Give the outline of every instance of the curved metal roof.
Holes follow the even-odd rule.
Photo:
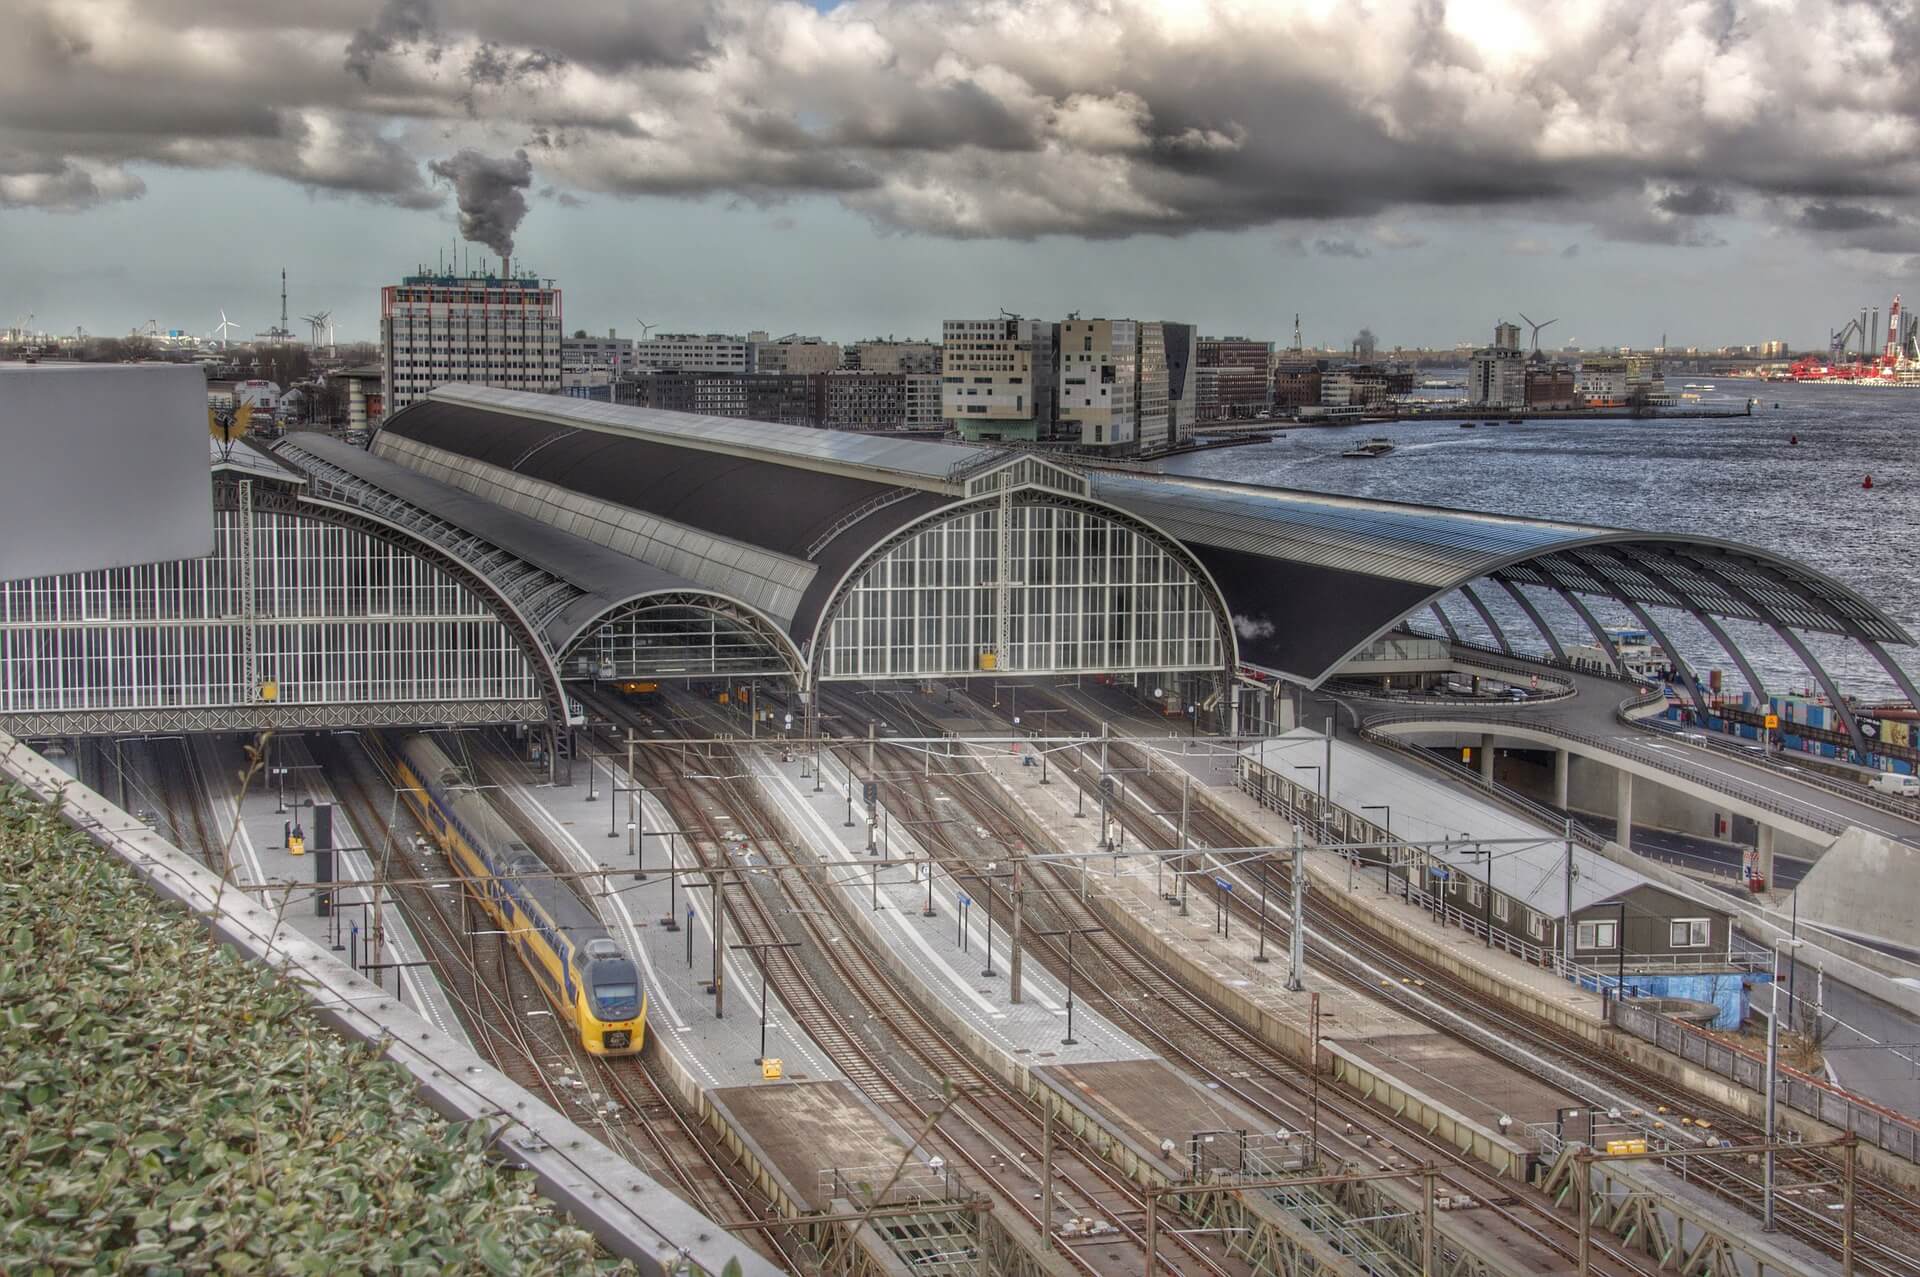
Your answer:
[[[479,492],[535,514],[540,527],[583,528],[599,552],[620,560],[657,559],[684,588],[731,591],[799,636],[813,633],[837,580],[890,537],[945,506],[983,495],[997,482],[1040,483],[1130,514],[1183,543],[1218,585],[1244,661],[1316,687],[1363,645],[1445,594],[1480,578],[1533,586],[1879,643],[1914,641],[1898,623],[1842,583],[1782,556],[1728,541],[1328,495],[1193,478],[1074,467],[1022,452],[650,410],[483,387],[445,386],[390,419],[373,446],[401,471],[443,476],[469,499],[499,510]],[[639,531],[609,532],[613,519]]]
[[[1242,660],[1316,686],[1359,648],[1439,597],[1483,577],[1836,635],[1870,641],[1913,643],[1904,628],[1847,586],[1807,566],[1763,550],[1727,541],[1327,495],[1190,478],[1100,473],[1091,482],[1095,497],[1149,519],[1187,544],[1218,581],[1239,632]]]
[[[668,593],[706,594],[752,613],[749,606],[648,563],[501,506],[330,437],[298,433],[278,445],[275,456],[304,470],[313,482],[315,495],[355,505],[401,523],[483,575],[525,614],[556,656],[565,652],[607,612],[639,598]]]

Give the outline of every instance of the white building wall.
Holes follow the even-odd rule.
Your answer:
[[[562,315],[560,290],[527,280],[477,276],[416,276],[383,290],[382,332],[385,410],[390,416],[443,383],[475,383],[540,393],[554,393],[560,388]]]
[[[745,373],[753,370],[753,343],[746,337],[715,334],[664,334],[634,343],[634,367],[639,368],[672,369]]]

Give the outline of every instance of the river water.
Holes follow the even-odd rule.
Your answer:
[[[1696,379],[1717,388],[1703,394],[1703,406],[1737,410],[1749,394],[1760,399],[1751,418],[1572,421],[1459,429],[1459,420],[1291,430],[1271,443],[1190,454],[1167,463],[1170,472],[1313,491],[1736,540],[1778,552],[1840,580],[1920,638],[1920,391]],[[1896,694],[1892,681],[1865,650],[1845,640],[1810,634],[1808,644],[1845,692],[1874,700]],[[1729,633],[1749,654],[1771,692],[1812,687],[1811,674],[1776,635],[1756,624],[1728,622]],[[1734,692],[1746,687],[1715,641],[1688,616],[1655,610],[1655,615],[1696,671],[1722,667]],[[1517,647],[1546,650],[1529,623],[1498,588],[1480,591]],[[1586,630],[1570,608],[1543,592],[1533,596],[1564,640],[1584,641]],[[1339,453],[1376,434],[1392,438],[1397,450],[1375,460],[1348,460]],[[1492,638],[1461,597],[1442,602],[1461,633]],[[1602,623],[1635,626],[1626,609],[1594,601]],[[1905,668],[1920,678],[1920,648],[1889,648]],[[1668,382],[1677,396],[1686,378]],[[1438,629],[1428,616],[1415,627]]]

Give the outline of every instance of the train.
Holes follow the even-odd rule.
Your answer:
[[[550,869],[473,788],[463,770],[427,734],[410,734],[390,754],[397,784],[452,865],[468,882],[473,895],[506,936],[559,1017],[569,1024],[587,1053],[602,1056],[632,1055],[643,1049],[649,1002],[635,963],[584,900],[564,881],[546,876]]]

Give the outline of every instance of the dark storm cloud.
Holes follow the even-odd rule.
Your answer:
[[[525,193],[531,186],[533,169],[524,149],[508,157],[490,157],[472,149],[463,149],[448,159],[431,161],[428,171],[453,185],[458,203],[461,233],[466,239],[486,245],[501,256],[512,256],[514,232],[528,211]]]
[[[373,69],[378,59],[399,47],[414,45],[429,41],[434,29],[433,15],[427,0],[386,0],[373,22],[354,31],[347,44],[344,57],[344,68],[365,83],[370,83]]]
[[[1804,207],[1796,220],[1798,225],[1804,229],[1826,232],[1847,232],[1896,226],[1900,220],[1884,212],[1861,206],[1836,203],[1813,203]]]
[[[1657,207],[1666,212],[1679,216],[1693,217],[1728,214],[1734,210],[1734,203],[1728,195],[1705,185],[1696,185],[1672,190],[1657,200]]]
[[[1709,219],[1742,213],[1873,242],[1898,243],[1920,196],[1920,98],[1907,64],[1920,41],[1912,0],[1543,0],[1486,18],[1437,0],[1362,15],[1305,4],[1232,5],[1222,0],[846,0],[828,11],[772,0],[585,0],[537,6],[514,0],[180,0],[23,0],[0,52],[0,152],[34,156],[36,177],[0,189],[0,199],[69,209],[140,193],[127,165],[243,166],[322,189],[420,207],[434,198],[420,175],[423,156],[464,148],[491,154],[519,139],[539,150],[543,176],[574,192],[718,196],[766,205],[799,194],[826,194],[886,229],[960,238],[1166,234],[1302,223],[1301,245],[1351,256],[1386,238],[1410,210],[1511,212],[1590,227],[1602,238],[1685,247],[1720,243]],[[1884,203],[1889,224],[1827,226],[1828,210],[1858,209]]]

